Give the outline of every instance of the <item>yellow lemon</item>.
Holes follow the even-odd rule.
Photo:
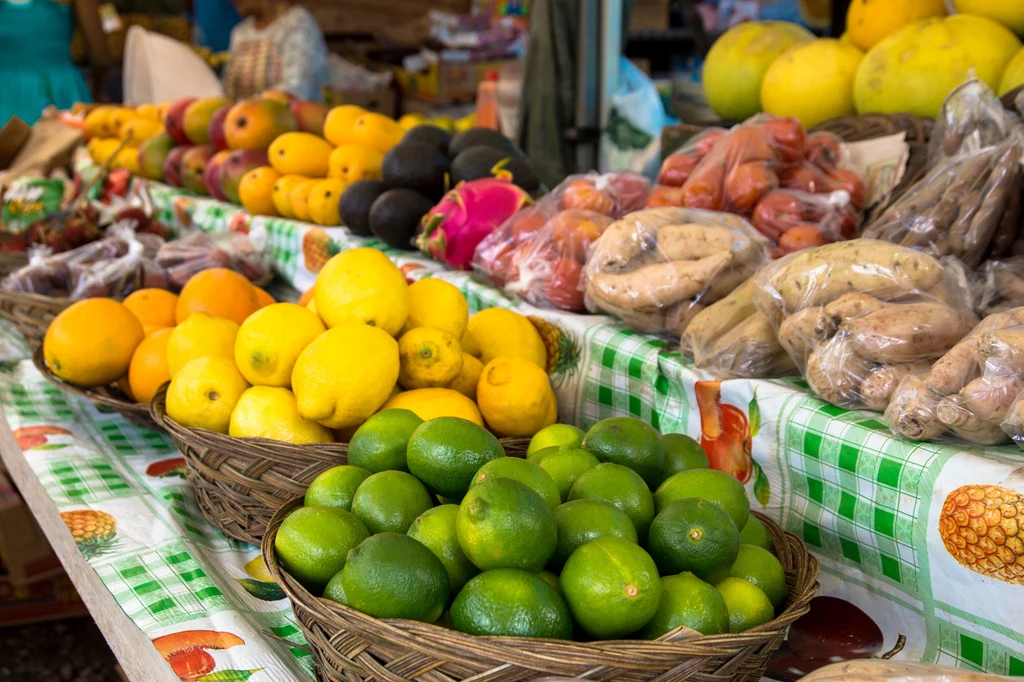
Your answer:
[[[213,356],[225,358],[234,361],[234,351],[239,325],[233,321],[225,318],[217,318],[205,313],[198,312],[192,314],[173,329],[167,344],[167,359],[168,369],[172,378],[189,361],[202,357]]]
[[[353,123],[346,142],[368,146],[384,154],[392,147],[398,144],[405,132],[395,121],[384,115],[375,113],[365,113]]]
[[[332,257],[319,272],[315,285],[314,298],[317,313],[329,328],[345,323],[360,322],[376,327],[395,337],[401,330],[409,313],[409,291],[403,274],[395,264],[381,252],[372,248],[360,248],[344,251]]]
[[[311,220],[309,212],[309,196],[313,189],[321,180],[315,178],[305,180],[297,184],[291,191],[289,195],[289,199],[292,211],[295,219],[307,222]]]
[[[324,125],[324,137],[334,145],[342,145],[349,142],[351,130],[357,119],[367,112],[361,107],[354,105],[343,105],[332,108],[327,114]]]
[[[270,145],[267,154],[271,166],[281,175],[296,174],[319,178],[324,178],[327,174],[329,157],[334,148],[330,143],[314,134],[301,132],[288,132],[277,137]]]
[[[427,327],[447,332],[457,339],[461,339],[465,333],[468,320],[468,304],[462,292],[448,281],[432,278],[426,278],[409,285],[410,308],[409,315],[404,327],[405,330],[421,327]]]
[[[331,178],[318,181],[311,190],[308,199],[308,209],[310,217],[314,223],[326,226],[337,226],[342,224],[339,212],[339,202],[346,185],[344,180]]]
[[[423,114],[414,112],[410,113],[406,113],[397,120],[398,124],[403,130],[407,131],[414,127],[428,122],[428,117]]]
[[[338,147],[332,151],[328,164],[328,178],[335,178],[343,180],[348,183],[364,180],[381,180],[382,173],[383,154],[375,148],[363,145],[351,144],[345,144]]]
[[[420,327],[409,331],[401,336],[398,343],[400,359],[399,383],[406,389],[410,389],[447,386],[459,376],[462,370],[462,350],[456,338],[450,334],[441,330],[424,327]]]
[[[392,409],[408,409],[425,421],[444,416],[459,417],[473,422],[481,426],[484,425],[480,411],[475,403],[460,392],[450,388],[424,388],[401,392],[393,396],[382,406],[381,410]]]
[[[115,136],[111,121],[111,117],[117,107],[107,105],[103,105],[95,108],[87,114],[84,120],[85,131],[90,138],[111,138]]]
[[[902,0],[896,3],[889,0],[854,0],[848,5],[846,24],[846,32],[854,45],[864,51],[868,50],[887,36],[901,28],[922,19],[946,15],[945,0]]]
[[[448,387],[461,393],[472,400],[476,400],[477,392],[477,386],[483,369],[483,365],[480,360],[473,356],[463,352],[462,357],[463,358],[462,369],[459,375]]]
[[[307,419],[317,421],[330,428],[340,429],[360,423],[379,409],[389,396],[398,377],[399,369],[398,343],[384,331],[361,323],[350,323],[336,326],[319,336],[300,353],[292,373],[292,385],[297,401],[299,414]]]
[[[557,418],[557,402],[546,372],[524,357],[515,354],[496,357],[483,368],[477,388],[477,404],[489,428],[498,436],[532,436],[543,428],[554,423]]]
[[[302,350],[327,329],[318,317],[306,308],[290,303],[276,303],[260,309],[245,320],[238,331],[234,347],[234,359],[241,373],[252,385],[287,387],[291,386],[291,375],[295,362]]]
[[[246,438],[264,438],[296,444],[334,442],[334,435],[329,429],[314,421],[305,419],[298,413],[296,399],[292,391],[286,388],[266,386],[253,386],[242,394],[231,414],[228,434],[233,437]]]
[[[166,396],[166,409],[169,417],[183,426],[191,428],[201,428],[220,433],[228,433],[231,415],[240,397],[249,386],[231,359],[221,357],[206,356],[192,360],[184,365],[172,377]]]
[[[301,183],[308,180],[305,176],[297,175],[283,175],[274,183],[272,191],[272,201],[278,214],[286,218],[294,219],[296,216],[292,209],[290,197],[292,191]]]
[[[481,350],[475,338],[467,327],[460,340],[460,344],[464,352],[476,358],[481,357]]]
[[[473,315],[468,321],[468,329],[480,350],[480,359],[485,364],[501,355],[521,355],[544,369],[547,364],[547,355],[546,348],[538,331],[526,317],[518,313],[502,308],[488,308]]]
[[[776,59],[767,70],[762,83],[761,96],[763,111],[774,115],[797,118],[808,128],[834,117],[854,114],[853,83],[863,53],[855,47],[835,39],[819,39],[792,47]],[[830,92],[830,97],[822,97],[821,92]]]
[[[239,198],[242,205],[251,215],[277,216],[278,212],[274,203],[274,188],[281,176],[271,166],[262,166],[250,170],[243,175],[239,185]]]

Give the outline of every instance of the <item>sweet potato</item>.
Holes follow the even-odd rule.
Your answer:
[[[936,414],[940,421],[951,427],[969,423],[971,419],[997,424],[1003,419],[1013,402],[1024,388],[1024,379],[1014,376],[989,376],[978,378],[970,382],[957,394],[945,397],[937,403]]]
[[[841,325],[840,331],[848,336],[853,347],[859,355],[874,362],[883,363],[909,362],[940,357],[966,335],[978,321],[971,312],[955,310],[944,303],[909,303],[888,305],[879,310],[859,318],[849,320]]]
[[[935,409],[938,398],[929,392],[925,381],[913,375],[908,375],[903,380],[892,397],[885,413],[891,428],[894,432],[910,440],[931,440],[942,434],[946,429],[936,416]]]
[[[920,377],[925,377],[930,369],[929,363],[919,362],[917,363],[887,364],[879,365],[871,370],[862,383],[860,389],[861,400],[868,409],[883,412],[888,407],[890,400],[903,378],[909,375]]]
[[[707,286],[710,279],[721,271],[732,258],[729,253],[719,253],[694,261],[680,261],[652,264],[624,274],[596,274],[589,277],[590,295],[594,300],[616,310],[633,310],[656,307],[665,308],[683,300],[693,298]]]
[[[712,276],[706,288],[699,296],[700,300],[706,304],[714,303],[728,295],[752,275],[756,268],[750,264],[738,263],[734,259],[732,263]]]
[[[665,311],[665,319],[664,324],[667,331],[677,336],[682,337],[691,323],[693,319],[705,309],[704,305],[698,302],[690,300],[686,300],[676,304]]]
[[[803,366],[814,348],[834,334],[836,327],[832,319],[821,306],[802,309],[786,318],[779,327],[778,336],[779,343],[782,347],[798,365]]]
[[[793,370],[794,366],[777,341],[774,330],[766,318],[761,313],[755,313],[724,334],[698,356],[695,353],[695,364],[700,368],[714,371],[718,375],[729,377],[768,378]]]
[[[825,306],[825,313],[833,319],[836,326],[847,320],[856,318],[883,308],[883,303],[876,298],[864,293],[851,293],[840,297]]]
[[[864,378],[872,368],[873,363],[857,354],[847,339],[837,335],[818,346],[808,357],[805,375],[808,384],[817,395],[824,400],[840,407],[854,407],[859,401],[858,390]]]
[[[945,680],[956,680],[956,682],[999,682],[1000,678],[990,674],[978,673],[959,668],[931,664],[904,662],[883,659],[854,659],[824,666],[801,678],[801,682],[887,682],[908,682],[914,679],[941,682]]]
[[[700,352],[699,349],[707,348],[723,335],[756,312],[756,308],[753,303],[754,279],[750,278],[735,289],[727,296],[705,308],[693,318],[685,332],[686,341],[694,353]]]
[[[981,371],[981,361],[977,346],[978,340],[981,335],[992,331],[1024,324],[1024,307],[1019,307],[988,316],[980,322],[960,341],[934,363],[927,379],[928,390],[934,395],[942,397],[959,391]]]
[[[657,231],[657,245],[664,258],[671,261],[697,260],[718,253],[732,251],[735,239],[730,229],[715,225],[703,225],[688,223],[680,225],[666,225]]]

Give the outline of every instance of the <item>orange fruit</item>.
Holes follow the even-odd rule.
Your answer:
[[[132,355],[145,336],[142,325],[133,313],[121,303],[108,298],[93,298],[74,303],[59,314],[50,325],[43,340],[43,353],[46,364],[60,379],[77,386],[90,387],[106,385],[117,381],[127,374]]]
[[[144,327],[173,327],[176,323],[176,308],[178,296],[166,290],[153,288],[145,288],[134,292],[124,299],[123,303],[139,320]]]
[[[173,326],[155,325],[144,325],[144,335],[148,337],[157,332],[166,329],[173,329]]]
[[[277,302],[269,293],[262,288],[254,286],[258,302],[260,308],[262,308]]]
[[[241,274],[226,268],[212,268],[198,273],[188,280],[178,298],[176,309],[176,320],[179,325],[193,313],[204,312],[212,316],[229,319],[240,325],[245,319],[260,307],[259,297],[254,286]]]
[[[315,291],[315,287],[311,287],[301,294],[298,301],[298,305],[302,306],[306,306],[312,299]]]
[[[132,357],[128,374],[128,383],[135,400],[141,403],[149,403],[160,385],[170,380],[170,374],[167,361],[167,346],[172,330],[168,328],[155,332],[145,339],[136,349]]]

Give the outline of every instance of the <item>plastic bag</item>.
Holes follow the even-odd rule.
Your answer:
[[[661,97],[653,80],[624,56],[620,61],[618,86],[612,95],[601,148],[600,168],[626,169],[652,177],[656,171],[660,149],[660,136],[663,128],[674,120],[666,113]]]
[[[145,288],[167,288],[167,275],[165,270],[152,261],[158,249],[163,245],[163,240],[155,235],[140,234],[136,235],[130,230],[118,231],[117,237],[124,246],[124,253],[118,257],[96,261],[79,276],[70,294],[70,298],[77,299],[100,297],[123,298],[135,291]]]
[[[827,193],[815,194],[798,190],[784,189],[770,192],[760,199],[750,219],[755,228],[769,239],[779,244],[782,253],[790,253],[811,246],[819,246],[825,243],[850,239],[856,237],[861,215],[853,204],[848,192],[841,190]],[[818,243],[813,243],[816,234]]]
[[[801,678],[801,682],[849,682],[856,680],[863,682],[1010,682],[1016,678],[976,672],[962,668],[930,664],[878,659],[854,659],[823,666]]]
[[[986,261],[978,272],[980,288],[978,296],[978,310],[986,314],[1024,305],[1024,255],[1014,255],[1002,259]]]
[[[799,368],[816,396],[840,407],[881,410],[886,407],[899,379],[908,374],[920,374],[969,332],[977,322],[972,309],[966,270],[954,259],[941,263],[925,253],[874,240],[840,242],[786,256],[761,271],[755,279],[754,302],[776,329],[778,341]]]
[[[935,440],[947,435],[982,444],[1005,442],[1006,436],[999,428],[1014,400],[1024,388],[1024,326],[1024,306],[987,316],[955,345],[932,364],[924,375],[903,380],[893,395],[886,414],[890,427],[896,434],[914,440]]]
[[[681,344],[683,351],[693,358],[697,367],[710,371],[718,378],[769,378],[794,374],[796,366],[778,341],[769,319],[755,307],[754,302],[755,277],[751,277],[729,295],[705,308],[694,316],[682,335]]]
[[[725,297],[768,260],[769,242],[741,217],[724,213],[678,208],[657,208],[634,212],[611,224],[593,245],[584,268],[586,305],[589,310],[606,312],[618,317],[638,331],[653,333],[669,333],[678,337],[693,317],[707,305]]]
[[[156,264],[167,270],[169,290],[178,292],[192,275],[202,270],[217,267],[226,267],[237,271],[255,283],[270,276],[270,254],[248,235],[230,231],[219,233],[198,232],[165,244],[155,255]]]
[[[571,176],[538,202],[518,212],[477,245],[472,265],[475,271],[494,284],[534,305],[576,312],[584,311],[581,271],[589,248],[613,220],[642,206],[649,192],[650,182],[642,176],[628,171],[601,175],[595,173]]]
[[[1022,198],[1024,183],[1021,161],[1024,156],[1024,128],[1017,117],[1006,111],[990,89],[982,81],[972,80],[953,91],[944,102],[931,142],[928,173],[865,228],[864,236],[922,249],[936,256],[955,255],[973,268],[986,259],[1008,254],[1017,238],[1024,213]]]

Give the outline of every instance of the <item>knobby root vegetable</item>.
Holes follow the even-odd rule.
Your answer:
[[[630,327],[640,332],[653,334],[662,333],[665,329],[666,314],[664,310],[656,309],[651,309],[647,310],[624,310],[619,312],[619,317]]]
[[[1002,375],[1008,374],[1019,375],[1024,374],[1024,327],[1014,327],[981,334],[978,338],[978,352],[984,361],[987,373]]]
[[[903,380],[892,397],[885,414],[892,429],[903,437],[912,440],[931,440],[945,432],[945,427],[938,419],[935,413],[937,398],[929,392],[925,381],[913,375],[908,375]]]
[[[748,263],[737,263],[734,259],[731,265],[725,269],[713,275],[709,282],[707,288],[700,294],[700,300],[708,304],[715,302],[730,294],[738,286],[748,279],[757,268]]]
[[[950,427],[957,426],[970,426],[969,430],[977,430],[978,426],[973,426],[975,421],[998,425],[1002,420],[1018,395],[1024,390],[1024,380],[1015,376],[992,376],[976,378],[957,394],[945,397],[937,403],[936,414],[940,421]]]
[[[689,223],[681,225],[670,225],[660,228],[657,233],[657,245],[664,257],[670,261],[697,260],[718,253],[732,251],[735,239],[733,234],[729,229],[720,226]]]
[[[872,369],[862,382],[860,389],[861,400],[868,409],[883,413],[888,406],[891,398],[902,380],[909,374],[919,378],[926,376],[931,366],[927,363],[919,362],[917,363],[891,364],[882,364]]]
[[[764,315],[755,313],[724,334],[706,351],[695,357],[695,364],[702,369],[712,370],[724,376],[737,376],[751,378],[768,378],[794,368],[791,362],[785,362],[789,358],[777,341],[774,330]]]
[[[825,313],[832,318],[836,326],[848,320],[863,316],[882,308],[884,304],[876,298],[864,293],[851,293],[840,297],[825,306]]]
[[[1003,269],[998,269],[993,273],[994,284],[1000,298],[1019,304],[1024,302],[1024,278],[1013,272]]]
[[[981,335],[993,331],[1024,324],[1024,307],[1018,307],[988,316],[979,323],[960,341],[934,363],[927,379],[928,390],[933,394],[940,397],[958,392],[980,372],[982,363],[978,351],[978,341]]]
[[[817,395],[824,400],[840,407],[852,407],[859,401],[858,390],[863,380],[874,364],[857,354],[850,343],[841,336],[835,336],[817,347],[808,358],[805,376],[808,384]]]
[[[791,315],[784,320],[779,328],[778,339],[780,344],[799,366],[803,366],[807,362],[807,358],[817,346],[829,338],[835,333],[836,327],[833,320],[820,305],[803,309]]]
[[[705,308],[704,304],[694,301],[683,301],[667,309],[665,313],[665,329],[669,332],[681,338],[683,336],[695,317],[702,312]]]
[[[874,362],[883,363],[900,363],[940,357],[966,335],[978,321],[971,312],[958,311],[943,303],[909,303],[889,305],[868,315],[844,322],[840,331],[849,337],[854,348],[859,355]]]
[[[727,296],[708,306],[694,316],[692,320],[686,328],[686,341],[693,353],[699,353],[700,349],[709,347],[725,333],[732,329],[757,311],[753,303],[754,278],[749,279]]]
[[[694,297],[707,287],[709,280],[726,266],[732,257],[730,253],[719,253],[694,261],[678,261],[648,265],[629,273],[621,274],[596,274],[589,277],[591,297],[618,311],[651,308],[666,308],[677,302]]]

